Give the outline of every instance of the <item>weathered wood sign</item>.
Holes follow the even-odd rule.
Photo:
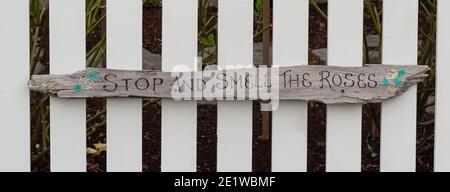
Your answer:
[[[156,71],[135,71],[91,68],[68,75],[33,75],[28,84],[29,88],[36,91],[47,92],[53,96],[64,98],[120,97],[151,97],[170,98],[184,100],[290,100],[317,101],[329,104],[336,103],[377,103],[398,96],[425,78],[429,69],[427,66],[366,65],[362,67],[305,66],[273,68],[257,68],[247,69],[173,73]]]

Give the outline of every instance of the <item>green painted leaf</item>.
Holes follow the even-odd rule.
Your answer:
[[[385,86],[389,85],[389,81],[385,78],[383,79],[383,83]]]
[[[98,71],[92,71],[88,73],[87,79],[90,80],[94,80],[98,77],[99,73]]]
[[[394,81],[394,82],[396,86],[400,86],[402,81],[401,82],[400,78],[396,78]]]
[[[400,78],[404,77],[406,73],[404,69],[401,69],[398,73],[398,78]]]
[[[74,88],[74,93],[80,93],[82,88],[80,84],[76,84],[73,88]]]

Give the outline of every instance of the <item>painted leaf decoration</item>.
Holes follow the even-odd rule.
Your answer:
[[[385,78],[383,79],[383,83],[385,86],[389,85],[389,81]]]
[[[394,82],[396,86],[400,86],[401,84],[401,80],[398,78],[397,77],[394,81]]]
[[[81,88],[82,88],[80,84],[76,84],[74,87],[74,93],[80,93],[81,92]]]
[[[100,72],[94,71],[92,71],[88,73],[88,78],[87,76],[88,80],[94,80],[98,77],[99,73]]]
[[[404,77],[406,73],[404,69],[400,69],[402,70],[398,71],[398,78],[400,78]]]

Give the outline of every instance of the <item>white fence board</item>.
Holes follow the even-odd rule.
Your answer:
[[[197,102],[193,101],[184,101],[162,100],[162,136],[161,140],[162,144],[161,149],[161,170],[164,172],[173,172],[177,171],[190,172],[195,172],[197,168]],[[197,20],[198,0],[163,0],[163,24],[162,67],[163,71],[197,71]]]
[[[50,98],[50,146],[51,168],[51,172],[65,172],[69,171],[80,172],[86,171],[86,104],[85,100],[71,100],[69,101],[57,98]],[[65,74],[84,69],[86,61],[85,14],[85,0],[62,1],[58,0],[49,0],[50,54],[50,74]]]
[[[450,78],[448,74],[450,73],[450,56],[449,52],[450,48],[450,11],[450,1],[446,0],[438,0],[438,15],[437,20],[438,24],[437,39],[437,56],[436,60],[437,64],[436,73],[436,113],[435,117],[436,121],[435,126],[435,157],[434,170],[440,172],[450,172],[450,118],[447,117],[450,113],[450,89],[447,88]]]
[[[348,171],[356,172],[361,170],[361,137],[362,109],[361,105],[327,105],[326,142],[326,169],[329,172]],[[328,2],[328,63],[339,66],[361,66],[363,61],[363,0],[335,0]]]
[[[272,122],[272,171],[282,171],[303,172],[307,171],[307,103],[296,101],[283,101],[279,103],[279,108],[273,112]],[[274,2],[273,6],[273,63],[277,66],[288,66],[298,64],[308,64],[308,46],[309,0],[300,0],[296,1],[290,0],[279,0]],[[297,21],[292,24],[292,20]]]
[[[5,69],[0,77],[0,82],[8,82],[8,85],[4,87],[0,90],[0,120],[1,124],[0,129],[0,151],[4,154],[0,158],[0,172],[5,171],[22,171],[20,172],[30,171],[30,110],[29,93],[26,84],[29,78],[29,4],[29,0],[0,0],[0,21],[3,25],[0,29],[0,56],[2,59],[2,67]]]
[[[219,101],[217,112],[218,116],[217,135],[218,139],[217,154],[217,171],[222,172],[238,171],[241,172],[252,172],[252,101]],[[253,0],[219,0],[218,23],[219,23],[218,34],[218,60],[219,68],[223,69],[239,65],[242,67],[252,67],[253,59]]]
[[[107,99],[107,170],[110,172],[117,172],[121,171],[134,172],[142,171],[142,99],[129,98],[125,99]],[[117,69],[142,69],[142,12],[143,14],[142,0],[107,0],[107,67]]]
[[[417,86],[414,86],[401,96],[388,101],[382,104],[381,123],[380,154],[380,171],[415,171],[416,159],[416,100]],[[383,60],[382,64],[407,64],[412,65],[417,64],[418,19],[418,0],[383,0],[383,51],[382,56]]]

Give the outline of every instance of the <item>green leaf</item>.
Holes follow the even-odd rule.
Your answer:
[[[383,83],[385,86],[389,85],[389,81],[385,78],[383,79]]]
[[[394,81],[394,82],[396,86],[400,86],[402,81],[398,78],[397,77]]]
[[[80,84],[76,84],[73,88],[74,88],[74,93],[80,93],[82,88]]]
[[[210,34],[206,37],[200,37],[200,42],[202,45],[209,46],[214,46],[215,44],[215,38],[214,34]]]
[[[216,44],[215,39],[215,35],[213,34],[209,34],[208,37],[208,41],[212,44],[210,45],[215,45]]]
[[[208,44],[207,39],[205,37],[201,37],[200,36],[199,41],[202,45],[204,45]]]
[[[94,80],[98,77],[99,73],[98,71],[92,71],[88,73],[87,79],[90,80]]]
[[[404,69],[401,69],[398,73],[398,78],[400,78],[404,77],[406,73]]]
[[[256,11],[262,11],[263,9],[263,0],[257,0],[255,6]]]

